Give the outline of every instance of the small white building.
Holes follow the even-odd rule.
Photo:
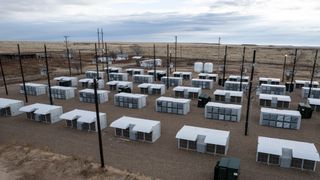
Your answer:
[[[181,149],[191,150],[196,151],[202,153],[215,154],[219,154],[226,155],[228,150],[230,133],[229,131],[216,130],[216,129],[203,128],[191,126],[184,125],[177,133],[176,136],[177,141],[178,139],[178,148]]]
[[[46,94],[47,88],[48,86],[44,84],[32,83],[25,83],[26,89],[26,91],[28,95],[32,95],[37,96]],[[24,88],[23,84],[20,84],[20,93],[24,94]]]
[[[132,79],[134,83],[140,83],[138,84],[145,83],[153,83],[154,81],[154,76],[150,75],[142,75],[136,74],[138,75],[134,75],[133,74]]]
[[[259,89],[260,93],[265,94],[283,95],[285,95],[286,91],[286,86],[284,85],[279,85],[265,84],[261,84],[260,88]]]
[[[160,97],[156,99],[156,111],[159,112],[171,113],[181,115],[186,115],[190,110],[190,104],[191,100],[189,99],[176,98],[166,97]]]
[[[120,67],[107,67],[109,68],[104,68],[104,71],[107,73],[121,73],[122,72],[122,68]]]
[[[301,119],[301,115],[299,111],[293,110],[282,110],[267,108],[261,108],[260,119],[260,125],[273,127],[289,129],[300,129]]]
[[[231,81],[240,82],[241,78],[241,76],[239,75],[230,75],[228,79],[228,81]],[[249,82],[250,78],[249,76],[242,76],[242,82]]]
[[[236,91],[240,91],[240,82],[232,81],[225,81],[224,88],[226,90]],[[242,82],[242,91],[246,91],[248,88],[248,82]]]
[[[4,98],[0,98],[0,117],[12,116],[16,116],[22,113],[19,109],[24,106],[24,102],[19,100],[10,99]]]
[[[97,132],[98,130],[97,116],[95,111],[91,111],[75,109],[73,110],[68,112],[61,115],[60,118],[60,119],[65,121],[67,127],[74,128],[79,130],[92,131]],[[107,118],[106,113],[101,113],[100,111],[99,115],[100,123],[100,128],[101,130],[107,127]]]
[[[217,75],[219,74],[213,74],[203,73],[199,73],[198,76],[199,79],[206,79],[213,80],[215,83],[217,81],[219,76]]]
[[[107,82],[108,87],[109,85],[109,90],[111,91],[115,91],[113,90],[117,91],[120,89],[118,88],[123,88],[127,87],[131,89],[131,93],[133,90],[133,83],[128,81],[111,81]]]
[[[79,91],[79,97],[81,102],[94,103],[95,103],[95,100],[94,89],[84,89]],[[108,94],[111,92],[104,90],[97,90],[98,102],[99,103],[104,103],[108,101]]]
[[[303,87],[309,87],[311,82],[307,80],[295,80],[295,88],[301,89]],[[314,88],[318,88],[319,86],[319,82],[315,81],[312,82],[312,87]]]
[[[94,86],[94,79],[88,78],[83,78],[85,79],[80,79],[79,82],[82,88],[92,88],[93,90]],[[96,82],[98,83],[98,87],[96,88],[100,89],[103,89],[105,87],[105,83],[103,79],[100,79]]]
[[[311,88],[310,98],[313,98],[320,99],[320,88]],[[301,93],[302,98],[306,98],[308,97],[310,88],[308,87],[302,87],[302,95]]]
[[[163,95],[165,92],[165,85],[163,84],[156,84],[148,83],[145,83],[138,85],[138,89],[139,87],[140,89],[141,94],[148,94],[159,95]]]
[[[205,107],[205,118],[210,119],[226,121],[239,122],[241,118],[241,110],[242,106],[241,105],[233,104],[226,104],[222,103],[208,102]]]
[[[166,74],[167,74],[165,70],[156,70],[156,78],[159,80],[161,80],[162,77],[166,76]],[[147,71],[148,75],[150,75],[154,76],[154,70],[149,70]]]
[[[91,79],[97,78],[97,72],[92,70],[87,71],[85,73],[85,77]],[[100,79],[104,79],[105,77],[105,72],[103,72],[99,71],[99,77]]]
[[[140,141],[153,143],[158,139],[160,138],[161,134],[161,125],[160,121],[156,121],[147,119],[135,118],[134,117],[122,116],[122,117],[114,121],[110,124],[110,127],[115,128],[115,134],[116,136],[132,140],[136,140]]]
[[[59,86],[72,87],[76,87],[78,84],[78,77],[71,77],[65,76],[61,76],[59,77],[55,77],[54,80],[58,83],[55,83]]]
[[[131,75],[143,75],[144,73],[144,69],[131,68],[127,68],[129,69],[126,69],[126,71],[129,75],[133,76]]]
[[[278,78],[273,78],[259,77],[259,85],[263,84],[267,84],[278,85],[280,84],[280,79]]]
[[[128,73],[109,73],[109,80],[112,81],[128,81]]]
[[[213,87],[213,80],[207,79],[192,79],[192,86],[194,87],[198,87],[204,89],[212,89]]]
[[[123,93],[123,92],[114,95],[114,105],[121,107],[136,109],[140,109],[146,106],[146,101],[147,95],[141,94]]]
[[[77,89],[73,87],[57,86],[52,86],[51,89],[51,93],[53,98],[58,99],[63,99],[67,100],[75,97],[75,89]]]
[[[177,72],[173,72],[173,76],[176,77],[182,77],[184,81],[185,80],[191,80],[192,78],[192,72],[183,72],[175,71]]]
[[[218,89],[213,93],[214,97],[214,100],[218,102],[231,103],[233,103],[242,104],[243,100],[243,91],[236,91],[224,90]]]
[[[259,136],[258,141],[256,159],[257,162],[269,165],[274,165],[279,166],[285,168],[295,168],[303,170],[307,170],[316,171],[316,164],[320,161],[319,154],[314,144],[305,142],[288,140],[282,139],[265,137]]]
[[[193,87],[182,86],[178,86],[173,88],[174,94],[176,98],[187,98],[191,99],[198,98],[200,95],[202,91],[202,89],[201,88]]]
[[[290,96],[282,95],[263,94],[260,94],[259,97],[260,106],[264,107],[279,108],[283,108],[288,109],[290,106],[291,98]]]
[[[313,110],[317,112],[320,112],[320,99],[310,98],[308,98],[308,101]]]
[[[34,104],[25,106],[20,108],[19,111],[24,112],[26,113],[27,117],[27,119],[41,122],[50,123],[52,124],[53,123],[59,122],[60,120],[59,116],[63,113],[63,107],[61,106],[52,105],[36,103]]]
[[[140,65],[141,67],[150,68],[154,67],[154,59],[146,59],[148,60],[144,60],[140,61]],[[155,59],[155,65],[158,66],[162,66],[162,60],[160,59]]]
[[[180,77],[169,77],[169,86],[181,86],[183,81],[184,80]],[[168,77],[164,76],[161,78],[161,82],[166,85],[167,83],[167,78]]]

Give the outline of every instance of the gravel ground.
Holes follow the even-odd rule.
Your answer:
[[[197,101],[193,100],[191,106],[191,110],[186,116],[155,112],[155,99],[159,96],[148,96],[147,101],[147,107],[139,110],[117,107],[113,105],[113,92],[109,95],[109,102],[100,105],[100,111],[107,113],[108,124],[115,120],[123,115],[157,120],[161,121],[162,133],[160,138],[153,144],[129,141],[120,139],[115,137],[113,129],[109,127],[103,130],[103,145],[106,164],[117,168],[135,172],[140,172],[150,177],[165,179],[213,179],[213,172],[215,164],[223,156],[203,154],[190,151],[180,150],[177,147],[177,143],[175,136],[178,130],[184,125],[190,125],[230,131],[230,142],[227,156],[239,157],[241,161],[240,179],[277,179],[281,180],[310,179],[320,179],[320,171],[318,167],[316,172],[303,171],[295,169],[287,169],[274,166],[269,166],[257,163],[255,159],[258,136],[263,136],[288,139],[315,143],[317,149],[320,149],[320,122],[319,113],[314,113],[312,119],[302,120],[301,130],[290,130],[260,126],[259,121],[260,109],[255,92],[250,113],[249,136],[244,136],[246,104],[246,97],[244,100],[242,111],[242,117],[240,122],[236,123],[212,120],[206,120],[204,117],[204,109],[196,107]],[[54,152],[69,155],[77,156],[92,161],[99,162],[98,142],[97,133],[90,133],[66,128],[64,122],[60,122],[51,125],[27,121],[24,114],[16,117],[1,118],[0,129],[0,144],[8,144],[12,143],[21,144],[29,144],[33,146],[41,148],[46,147]],[[63,100],[55,100],[54,104],[63,106],[65,113],[78,107],[78,109],[95,110],[94,104],[80,103],[78,95],[75,98],[67,101]],[[281,77],[281,69],[258,67],[256,77],[262,76]],[[3,86],[0,90],[0,96],[15,99],[24,99],[23,95],[19,93],[19,88],[17,84],[9,86],[9,96],[5,95]],[[293,101],[290,108],[295,110],[300,99],[300,90],[295,90],[291,95]],[[49,99],[46,95],[36,97],[29,96],[30,104],[38,102],[49,103]],[[213,90],[222,88],[215,84],[215,89],[206,92],[212,94]],[[172,96],[172,90],[166,92],[166,96]],[[185,85],[190,85],[190,82],[184,82]],[[134,91],[138,93],[136,85]],[[177,70],[185,70],[181,68]]]

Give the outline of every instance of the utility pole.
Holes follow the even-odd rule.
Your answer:
[[[104,47],[104,38],[103,29],[101,27],[101,42],[102,46],[101,48],[103,51]]]
[[[70,55],[68,45],[68,37],[71,37],[69,36],[64,36],[65,40],[66,48],[67,52],[67,56],[69,69],[69,76],[73,75],[71,74],[71,70]]]
[[[218,61],[219,66],[220,64],[220,47],[221,37],[219,37],[218,40],[218,60],[217,58]],[[219,71],[219,67],[218,65],[218,69]]]
[[[166,80],[167,91],[169,88],[169,44],[167,44],[167,82]]]
[[[101,29],[97,28],[98,42],[98,49],[100,49],[100,30]]]
[[[108,52],[108,48],[107,43],[105,43],[105,47],[106,57],[107,71],[106,70],[107,76],[107,82],[109,82],[109,65]]]
[[[314,74],[317,60],[318,53],[318,49],[317,48],[315,56],[314,61],[312,72],[310,83],[309,88],[308,98],[310,98],[311,94],[311,92],[313,85]]]
[[[155,82],[157,78],[156,69],[156,51],[155,44],[153,44],[153,52],[154,64],[153,62],[154,66],[154,80]]]
[[[287,53],[284,57],[283,71],[282,76],[282,82],[284,82],[285,71],[286,65]]]
[[[96,112],[96,116],[98,132],[98,136],[99,148],[100,156],[101,168],[104,168],[104,159],[103,148],[101,132],[100,118],[99,107],[97,91],[97,81],[94,77],[94,88],[95,102]]]
[[[79,48],[79,53],[80,67],[80,74],[82,74],[83,73],[82,68],[82,63],[81,50]]]
[[[252,67],[250,79],[249,85],[249,89],[247,103],[246,121],[245,124],[245,136],[249,135],[248,134],[248,127],[249,121],[250,111],[251,97],[251,93],[253,80],[254,70],[255,64],[256,54],[256,50],[254,50],[253,55]]]
[[[175,36],[175,59],[174,64],[175,70],[176,72],[176,68],[177,54],[177,36]]]
[[[226,65],[227,55],[227,51],[228,47],[226,45],[225,48],[225,53],[224,58],[223,73],[222,85],[224,88],[225,81],[225,77]]]
[[[97,44],[95,42],[95,52],[96,66],[96,73],[97,75],[96,76],[99,81],[99,73],[98,60],[97,48]]]
[[[8,91],[7,87],[6,80],[3,68],[2,64],[2,60],[0,58],[0,64],[2,75],[5,88],[6,94],[7,95],[8,95]]]
[[[26,88],[24,74],[22,64],[21,54],[20,50],[20,46],[21,45],[17,44],[18,52],[19,62],[20,66],[20,70],[23,84],[23,88],[25,97],[25,102],[28,103],[28,98]]]
[[[49,96],[50,104],[53,105],[52,95],[51,90],[51,85],[50,81],[49,68],[48,64],[47,51],[46,45],[44,45],[45,56],[46,70],[47,76],[48,86]]]
[[[297,51],[299,50],[295,49],[295,54],[293,67],[292,71],[291,80],[289,91],[291,93],[292,92],[294,88],[293,83],[295,74],[295,70],[297,58]]]
[[[240,91],[242,91],[242,87],[243,75],[244,66],[245,56],[245,52],[246,48],[244,45],[243,52],[242,61],[240,77]]]

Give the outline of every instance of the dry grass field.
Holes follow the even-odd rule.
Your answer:
[[[103,143],[106,165],[136,173],[141,173],[153,178],[168,179],[213,179],[213,172],[215,164],[223,156],[203,154],[190,151],[178,150],[175,136],[178,130],[184,125],[190,125],[230,131],[230,142],[227,156],[239,157],[241,161],[240,180],[266,180],[270,179],[277,180],[299,180],[303,179],[314,180],[320,179],[320,167],[315,172],[303,171],[295,169],[288,169],[260,164],[255,161],[258,136],[263,136],[310,142],[314,143],[319,151],[320,147],[320,112],[314,112],[312,119],[303,119],[299,130],[292,130],[267,127],[259,125],[260,108],[257,97],[253,91],[252,106],[250,110],[249,129],[249,135],[244,137],[244,132],[247,101],[247,93],[242,104],[242,113],[240,123],[235,123],[223,121],[209,120],[204,118],[204,109],[197,107],[197,100],[191,100],[191,110],[186,116],[155,112],[155,101],[159,96],[151,95],[147,96],[147,107],[140,109],[130,109],[113,106],[113,95],[117,92],[110,92],[108,102],[100,105],[100,111],[107,113],[108,124],[122,116],[130,116],[157,120],[161,121],[161,137],[153,144],[129,141],[115,137],[113,129],[109,127],[103,130]],[[66,128],[64,122],[49,125],[26,120],[24,114],[19,116],[0,119],[0,145],[13,144],[29,144],[36,148],[46,148],[55,153],[83,158],[88,161],[99,162],[97,139],[97,134]],[[257,49],[257,62],[254,76],[254,88],[258,83],[258,77],[268,77],[281,78],[284,55],[288,54],[288,64],[292,63],[292,54],[295,48],[285,47],[248,46],[245,65],[249,75],[253,49]],[[220,62],[217,58],[217,50],[218,46],[206,44],[182,44],[182,59],[179,54],[177,71],[193,71],[193,62],[200,61],[213,62],[216,69],[218,64],[222,64],[224,50],[222,45],[220,51]],[[12,81],[9,87],[9,96],[5,96],[3,84],[0,89],[0,97],[24,100],[23,95],[19,93],[19,83],[21,82],[17,66],[7,60],[4,64],[6,73],[11,74]],[[304,49],[299,57],[296,79],[309,79],[311,66],[314,54],[313,49]],[[239,74],[242,46],[231,45],[229,50],[228,61],[226,69],[226,76],[233,74]],[[95,111],[94,104],[80,102],[77,94],[73,100],[54,100],[55,105],[62,105],[65,113],[75,108]],[[59,58],[53,58],[50,62],[51,77],[68,73],[68,68],[63,63],[67,60]],[[91,69],[95,67],[90,64],[93,51],[93,44],[71,42],[71,48],[92,49],[87,52],[85,69]],[[42,51],[42,43],[20,42],[22,51]],[[295,89],[290,95],[292,99],[290,109],[295,110],[301,100],[301,90]],[[2,42],[0,52],[16,52],[16,42]],[[28,80],[46,84],[45,77],[37,75],[36,70],[27,76]],[[41,96],[29,96],[30,104],[38,102],[49,103],[47,94]],[[130,43],[112,43],[110,48],[117,50],[120,44],[124,51],[130,53]],[[63,43],[47,43],[48,49],[52,51],[64,50]],[[151,55],[153,44],[143,43],[145,56]],[[165,57],[165,44],[157,44],[157,53],[161,57]],[[134,67],[134,62],[128,63],[114,64],[123,68]],[[203,91],[210,95],[217,89],[224,88],[215,83],[214,89]],[[165,96],[173,96],[172,87],[166,92]],[[182,85],[191,86],[191,81],[184,81]],[[133,93],[140,93],[135,83]],[[23,62],[31,66],[39,66],[34,59],[34,64]],[[197,77],[196,72],[192,76]],[[73,73],[78,74],[74,69]]]

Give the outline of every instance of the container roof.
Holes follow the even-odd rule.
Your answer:
[[[209,79],[199,79],[195,78],[191,80],[194,81],[198,81],[209,82],[213,82],[213,80]]]
[[[230,93],[231,97],[232,96],[242,97],[243,95],[243,91],[238,91],[226,90],[218,89],[212,94],[217,95],[226,95],[226,93]]]
[[[46,84],[32,83],[25,83],[26,86],[41,87],[47,87],[47,85]],[[21,82],[20,86],[24,85],[22,83]]]
[[[131,97],[139,98],[143,97],[147,97],[147,95],[143,94],[138,94],[128,93],[122,92],[114,95],[116,96]]]
[[[305,159],[315,161],[320,161],[319,154],[314,144],[305,142],[288,140],[282,139],[265,137],[259,136],[258,139],[258,144],[257,151],[259,152],[282,156],[282,148],[285,148],[292,149],[292,154],[293,158]]]
[[[122,116],[122,117],[116,120],[110,124],[110,127],[123,129],[127,129],[130,125],[133,125],[133,129],[131,130],[135,131],[147,133],[149,133],[151,132],[153,127],[161,123],[159,122],[161,121],[156,121],[147,119],[135,118],[134,117]]]
[[[77,119],[78,122],[89,123],[95,122],[96,120],[96,113],[95,111],[91,111],[76,109],[73,110],[68,112],[61,115],[60,118],[61,119],[69,120],[73,120]],[[100,111],[99,115],[106,115],[106,113],[101,113]]]
[[[182,103],[190,103],[191,100],[190,99],[178,98],[166,97],[162,96],[158,98],[157,97],[156,101],[168,101]]]
[[[312,98],[308,98],[309,104],[314,105],[320,105],[320,99]]]
[[[193,73],[191,72],[184,72],[180,71],[179,73],[179,71],[175,71],[175,72],[172,73],[175,74],[180,74],[189,75]]]
[[[225,81],[225,84],[240,84],[240,82],[236,81]],[[243,85],[248,85],[248,82],[242,82]]]
[[[165,87],[165,85],[163,84],[159,84],[147,83],[143,83],[137,86],[140,88],[146,88],[151,87],[149,88],[159,89],[163,87]]]
[[[202,76],[212,76],[217,77],[218,75],[218,74],[204,73],[200,73],[197,75]]]
[[[265,94],[264,94],[259,94],[259,99],[263,99],[272,100],[273,97],[274,99],[274,97],[281,101],[291,102],[291,98],[290,96],[282,95]]]
[[[178,132],[176,135],[176,138],[179,139],[189,140],[192,141],[196,141],[199,135],[204,136],[205,136],[204,142],[209,144],[213,144],[226,146],[228,142],[230,132],[228,131],[217,130],[213,129],[203,128],[191,126],[184,125]]]
[[[23,101],[11,99],[4,98],[0,98],[0,108],[4,108],[8,107],[13,104],[19,103],[23,103]]]
[[[268,108],[261,108],[261,112],[265,113],[276,114],[281,114],[286,115],[297,116],[301,117],[301,115],[299,111],[293,110],[283,110]]]
[[[308,80],[295,80],[295,83],[298,84],[304,84],[309,83],[310,85],[310,81]],[[315,81],[313,81],[312,84],[315,85],[319,85],[319,82]]]
[[[235,79],[240,78],[242,77],[239,75],[230,75],[229,78]],[[242,79],[248,79],[251,77],[247,76],[243,76]]]
[[[55,77],[54,80],[59,81],[68,81],[76,79],[79,79],[76,77],[71,77],[65,76],[61,76],[59,77]]]
[[[19,111],[26,112],[34,112],[36,114],[45,115],[50,113],[50,111],[58,109],[62,109],[62,106],[51,105],[38,103],[36,103],[34,104],[25,106],[20,108]]]
[[[132,82],[126,81],[111,81],[107,82],[107,85],[118,85],[116,84],[121,85],[125,85],[123,86],[127,85],[132,84]]]
[[[215,102],[209,102],[205,105],[207,106],[216,107],[226,108],[237,109],[241,109],[242,105],[234,104],[217,103]]]
[[[280,82],[280,78],[271,78],[263,77],[259,77],[259,81],[270,81],[268,80],[276,82]]]
[[[224,167],[234,169],[240,169],[240,159],[238,158],[226,157],[222,157],[220,160],[219,166],[222,167]]]
[[[92,93],[93,94],[94,93],[94,89],[82,89],[84,90],[80,90],[79,92]],[[97,90],[97,93],[100,94],[106,93],[110,93],[110,91],[104,90]]]
[[[182,91],[187,90],[189,92],[194,92],[198,93],[201,92],[201,88],[195,87],[180,86],[177,86],[173,88],[173,91]]]
[[[284,88],[287,86],[283,85],[279,85],[269,84],[261,84],[261,87],[265,86],[270,87],[279,87]]]
[[[136,74],[132,76],[135,77],[144,77],[153,78],[153,75],[144,75],[140,74]]]
[[[74,90],[78,88],[73,87],[59,86],[52,86],[51,89],[55,89],[68,90]]]

